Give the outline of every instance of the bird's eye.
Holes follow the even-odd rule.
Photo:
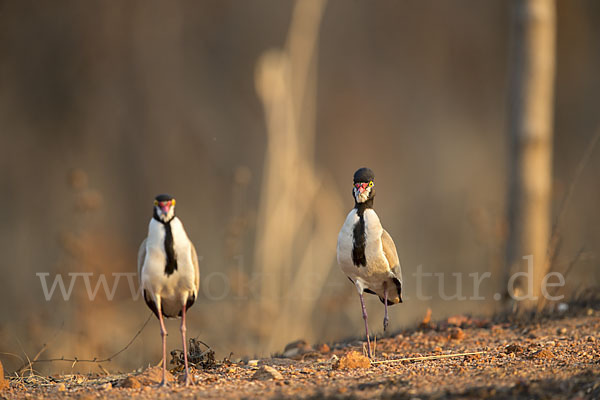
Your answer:
[[[156,199],[154,202],[155,207],[156,206],[158,205],[158,201]]]
[[[373,181],[370,181],[369,183],[369,187],[372,187],[373,185]]]

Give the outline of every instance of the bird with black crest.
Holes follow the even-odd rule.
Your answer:
[[[175,214],[175,198],[166,194],[157,195],[154,201],[153,216],[149,224],[147,237],[141,244],[138,254],[138,276],[146,303],[159,320],[162,340],[162,380],[159,386],[166,386],[166,341],[167,331],[165,327],[164,318],[174,318],[181,317],[181,323],[180,327],[185,366],[184,385],[193,384],[188,365],[186,335],[186,312],[193,305],[198,293],[200,275],[196,250],[193,244],[188,237],[181,221]]]
[[[338,236],[337,249],[337,259],[341,269],[355,286],[359,294],[367,339],[368,356],[372,358],[369,333],[367,312],[363,296],[364,292],[378,296],[385,308],[383,324],[384,332],[387,328],[389,323],[388,306],[402,302],[402,278],[400,262],[394,242],[388,232],[383,228],[379,218],[373,207],[375,194],[374,173],[370,168],[360,168],[354,174],[352,192],[355,204],[353,209],[349,212]]]

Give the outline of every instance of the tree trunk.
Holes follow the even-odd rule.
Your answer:
[[[512,22],[513,41],[509,88],[510,182],[508,208],[509,235],[507,245],[507,260],[504,284],[508,294],[513,295],[512,299],[508,298],[510,306],[522,309],[531,308],[541,294],[541,284],[547,268],[546,256],[550,229],[551,188],[552,180],[552,137],[555,61],[555,0],[516,0]],[[515,279],[514,274],[524,271]]]

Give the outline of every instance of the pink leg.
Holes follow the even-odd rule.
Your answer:
[[[364,319],[367,342],[368,355],[369,356],[367,357],[372,358],[371,351],[369,334],[367,318],[367,313],[366,308],[364,303],[363,294],[359,293],[361,303],[363,318]]]
[[[185,370],[184,383],[186,387],[194,383],[189,373],[188,360],[186,333],[186,306],[184,305],[182,309],[182,318],[180,330],[181,331],[182,339],[183,350],[184,356]]]
[[[162,312],[160,305],[158,307],[158,312],[161,331],[162,343],[162,352],[163,356],[162,361],[162,376],[163,374],[162,380],[159,385],[159,387],[167,386],[166,371],[166,342],[167,332],[164,323]]]

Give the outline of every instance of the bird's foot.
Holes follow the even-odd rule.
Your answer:
[[[383,320],[383,326],[384,332],[386,331],[389,324],[389,318],[385,317]]]
[[[372,356],[371,347],[369,342],[363,344],[363,356],[365,353],[365,347],[366,349],[366,353],[368,358],[370,359],[374,358]]]
[[[168,387],[168,383],[166,379],[164,377],[159,384],[158,383],[157,388],[166,388]]]
[[[195,384],[190,374],[186,372],[183,377],[182,382],[183,385],[187,387],[191,385],[195,385]]]

